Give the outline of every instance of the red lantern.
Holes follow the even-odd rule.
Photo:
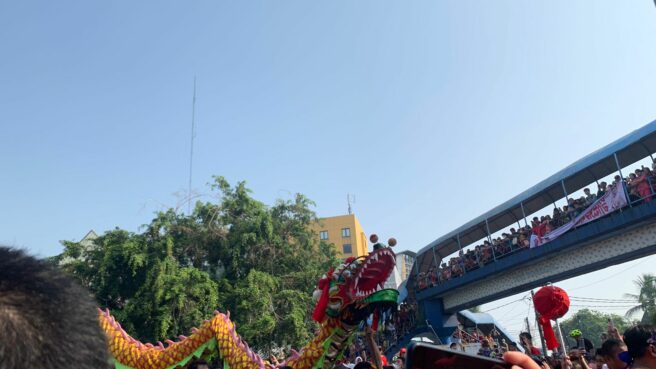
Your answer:
[[[546,343],[549,350],[553,350],[559,346],[558,342],[553,331],[550,320],[561,318],[568,312],[570,303],[567,293],[561,288],[553,286],[547,286],[540,289],[533,297],[533,302],[536,310],[539,315],[539,322],[543,329]]]

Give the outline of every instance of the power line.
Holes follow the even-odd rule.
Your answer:
[[[525,318],[520,316],[513,319],[509,320],[500,321],[500,323],[502,323],[506,325],[510,325],[518,323],[523,321]]]
[[[634,305],[570,305],[570,307],[576,309],[580,310],[585,309],[601,311],[607,311],[609,312],[611,311],[624,312],[636,306]]]
[[[603,298],[585,297],[575,296],[569,296],[570,299],[579,300],[599,300],[618,301],[634,301],[631,299],[623,299]]]
[[[507,303],[485,311],[483,311],[483,313],[487,313],[487,312],[495,310],[505,306],[507,306],[516,302],[522,301],[528,297],[528,295],[526,295],[521,298],[517,300],[511,301]]]
[[[617,303],[622,304],[633,303],[637,302],[635,300],[625,299],[606,299],[584,298],[579,298],[570,296],[570,300],[573,302],[577,302],[586,303],[586,302],[593,303]]]
[[[569,289],[569,291],[577,290],[580,289],[588,287],[602,282],[612,278],[627,271],[628,270],[648,260],[648,257],[647,257],[642,260],[641,260],[634,264],[622,270],[607,277],[589,284],[582,286],[574,288]]]
[[[517,307],[522,306],[518,304],[516,305],[503,315],[503,317],[501,317],[498,319],[499,321],[503,320],[514,312]],[[526,300],[523,301],[526,303]]]
[[[594,305],[580,304],[582,305],[576,304],[572,304],[574,305],[570,305],[570,307],[587,307],[606,308],[622,308],[626,307],[629,308],[635,306],[637,306],[637,304],[635,305]]]

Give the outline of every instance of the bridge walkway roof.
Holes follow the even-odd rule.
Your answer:
[[[523,192],[430,243],[418,252],[417,263],[420,271],[425,272],[434,262],[432,252],[438,260],[458,251],[461,245],[464,247],[485,238],[488,234],[492,234],[524,219],[524,214],[528,216],[566,196],[565,191],[572,193],[585,187],[599,179],[618,171],[618,165],[623,168],[644,158],[656,152],[656,120],[582,158]]]

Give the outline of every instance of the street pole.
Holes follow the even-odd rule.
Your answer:
[[[536,320],[538,330],[542,347],[543,356],[546,357],[547,355],[547,351],[546,342],[543,334],[542,327],[539,321],[539,314],[535,308],[535,304],[533,304]],[[534,293],[532,289],[531,291],[532,301],[534,297]]]
[[[529,334],[530,335],[532,336],[530,328],[530,325],[528,317],[526,317],[525,320],[526,326],[526,330]]]
[[[565,342],[560,325],[560,324],[557,319],[555,321],[560,341],[561,346],[560,348],[560,352],[563,354],[567,352],[566,342]]]

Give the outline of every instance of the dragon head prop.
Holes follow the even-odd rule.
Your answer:
[[[391,289],[383,289],[383,285],[392,272],[395,265],[395,255],[391,248],[397,242],[393,238],[388,241],[389,247],[379,242],[377,236],[372,235],[370,239],[374,244],[373,251],[366,256],[346,259],[343,264],[325,274],[318,283],[318,287],[314,294],[317,304],[312,318],[322,323],[321,329],[315,334],[315,338],[304,347],[300,353],[294,351],[291,356],[278,366],[288,365],[295,369],[332,368],[346,347],[346,343],[360,323],[373,314],[375,325],[380,312],[393,309],[397,306],[398,291]],[[127,369],[170,369],[185,366],[192,359],[203,356],[207,352],[218,351],[225,364],[231,369],[270,369],[275,367],[266,362],[252,350],[247,345],[236,332],[234,324],[227,315],[217,312],[213,318],[202,323],[201,327],[192,329],[190,337],[180,336],[178,341],[166,340],[166,346],[160,342],[156,345],[141,343],[127,334],[116,320],[106,311],[99,311],[100,324],[107,336],[110,351],[114,359],[116,368]]]
[[[378,242],[378,238],[374,233],[370,238],[370,242],[374,243],[372,252],[365,256],[348,258],[339,266],[325,274],[319,281],[313,295],[316,304],[312,319],[320,323],[327,317],[338,318],[347,323],[356,324],[365,319],[375,311],[391,308],[396,306],[398,295],[396,290],[382,288],[391,274],[396,263],[395,255],[391,248],[396,245],[396,240],[392,237],[388,242],[389,246]]]

